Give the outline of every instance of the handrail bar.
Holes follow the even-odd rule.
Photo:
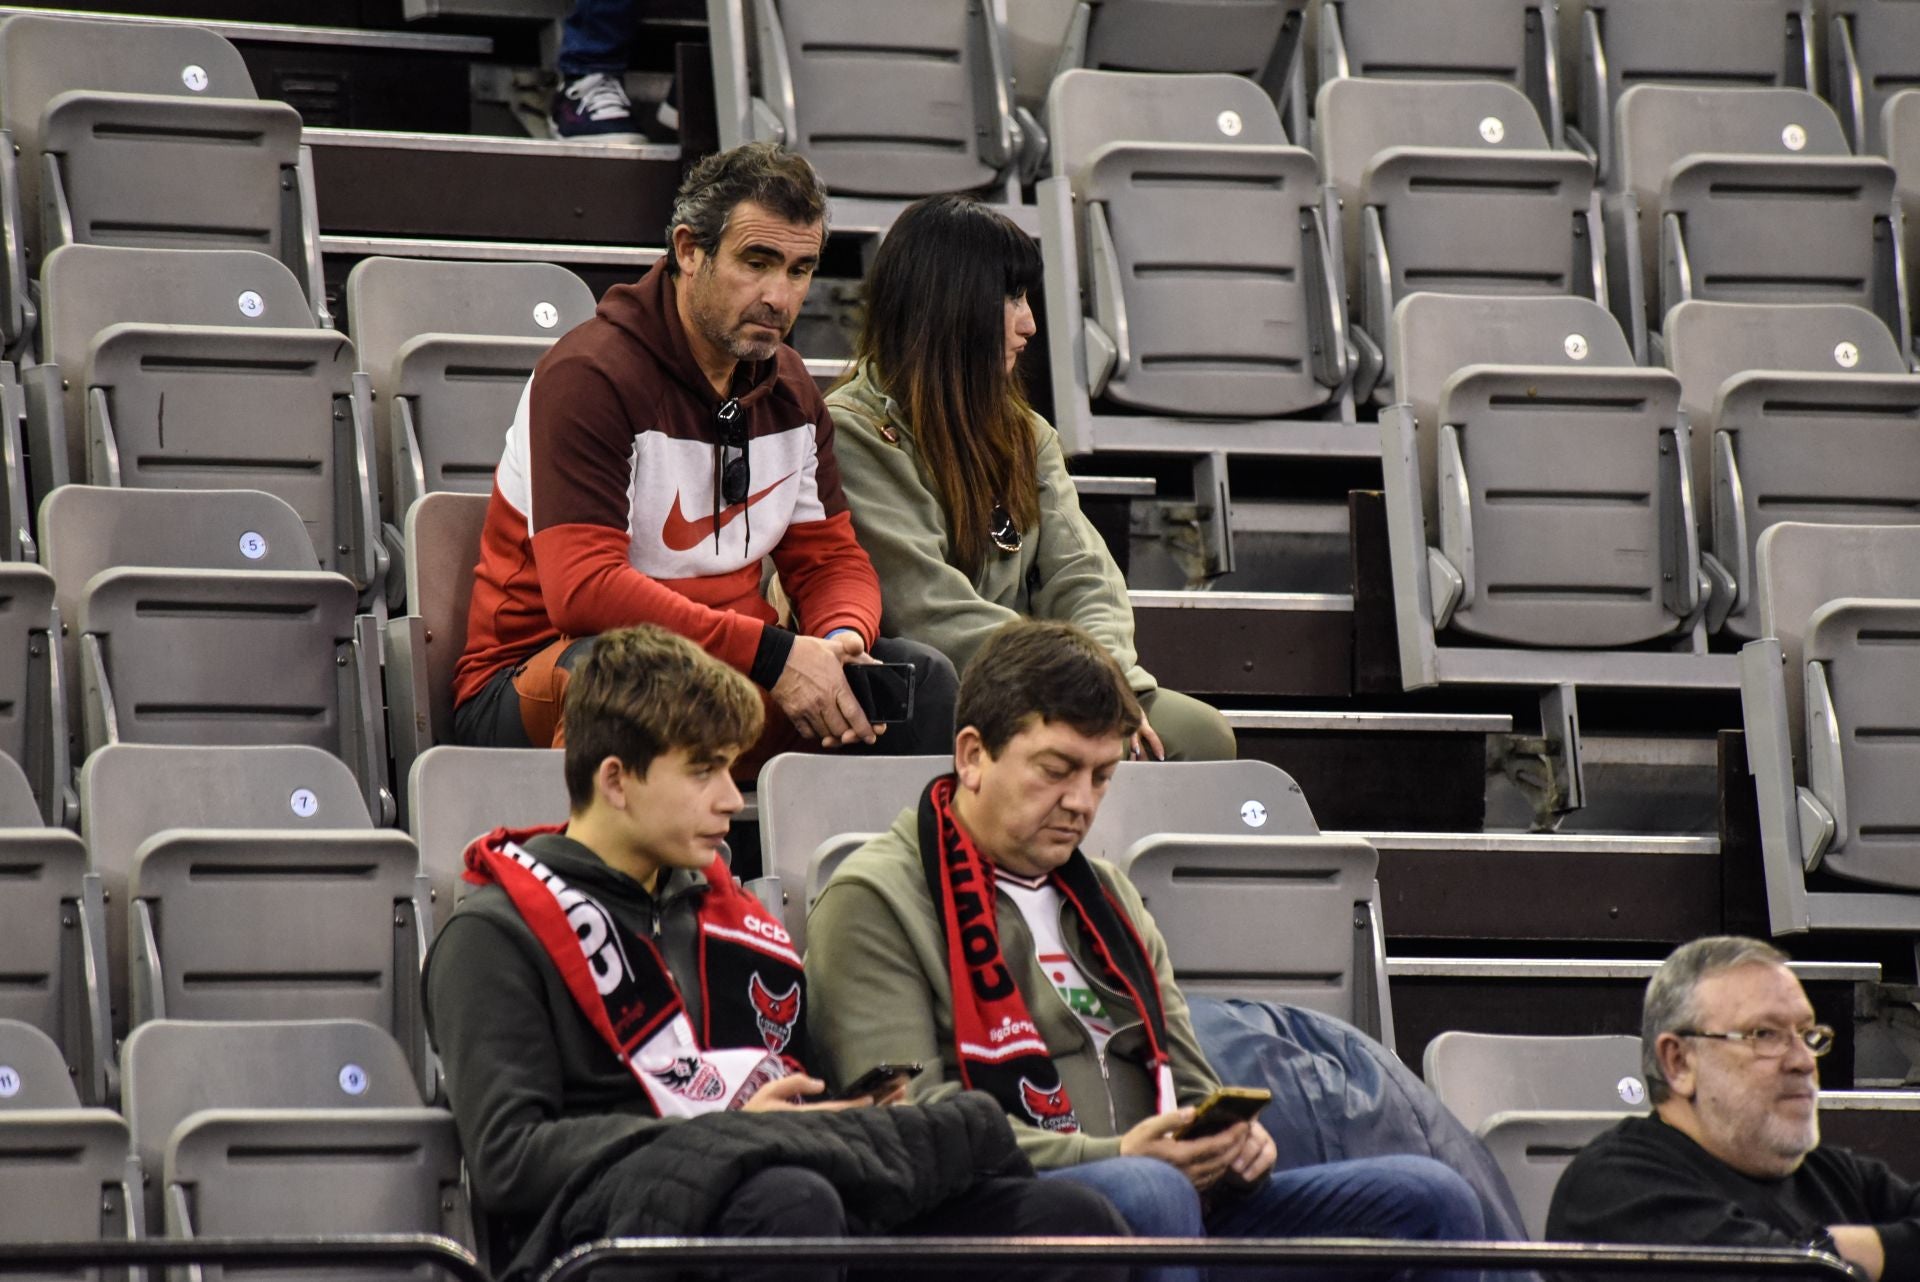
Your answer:
[[[473,1254],[451,1238],[428,1234],[293,1236],[255,1238],[117,1239],[77,1242],[29,1242],[0,1244],[0,1275],[91,1267],[136,1267],[154,1265],[223,1265],[258,1268],[288,1267],[308,1270],[316,1265],[414,1267],[428,1264],[459,1282],[494,1282]]]
[[[1440,1267],[1459,1269],[1542,1270],[1621,1274],[1651,1269],[1688,1274],[1732,1273],[1757,1278],[1858,1279],[1858,1275],[1836,1255],[1811,1249],[1488,1242],[1419,1242],[1354,1239],[1214,1239],[1093,1237],[737,1238],[608,1238],[578,1246],[550,1263],[538,1282],[576,1282],[598,1265],[609,1263],[735,1265],[773,1262],[821,1264],[856,1263],[866,1269],[904,1264],[953,1265],[1077,1263],[1172,1264],[1252,1264],[1349,1269]]]

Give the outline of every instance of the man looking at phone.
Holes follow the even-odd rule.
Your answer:
[[[1120,669],[1097,640],[1071,624],[1021,620],[997,631],[970,662],[959,691],[954,773],[932,782],[915,807],[841,864],[809,915],[810,1031],[829,1081],[848,1080],[875,1062],[925,1061],[927,1070],[908,1085],[909,1098],[933,1102],[970,1086],[998,1098],[1043,1179],[1082,1182],[1105,1192],[1137,1232],[1157,1236],[1344,1236],[1479,1240],[1486,1228],[1476,1195],[1455,1171],[1424,1157],[1375,1158],[1274,1172],[1275,1144],[1256,1120],[1236,1120],[1207,1137],[1186,1132],[1221,1085],[1198,1044],[1162,938],[1133,887],[1116,869],[1077,850],[1142,715]]]
[[[992,1102],[975,1096],[927,1108],[870,1108],[898,1096],[892,1083],[854,1100],[808,1103],[826,1084],[809,1074],[803,970],[777,917],[737,884],[717,857],[742,799],[728,768],[761,731],[761,701],[748,680],[666,630],[648,627],[604,633],[577,668],[564,707],[570,816],[562,826],[488,833],[467,850],[467,880],[479,885],[441,929],[426,962],[425,1005],[479,1209],[490,1217],[499,1257],[536,1270],[576,1242],[611,1234],[840,1237],[859,1232],[942,1234],[1125,1233],[1123,1224],[1095,1193],[1036,1182]],[[780,1266],[737,1276],[835,1280],[840,1269]],[[1111,1278],[1119,1271],[1088,1269],[1077,1276]]]
[[[735,767],[746,778],[772,753],[814,747],[906,753],[944,752],[952,734],[953,666],[930,647],[879,635],[881,597],[873,567],[857,541],[841,486],[831,415],[798,353],[784,343],[808,292],[826,237],[826,191],[806,159],[761,142],[709,157],[695,165],[678,191],[668,231],[669,251],[639,282],[610,289],[592,318],[562,337],[534,369],[508,432],[485,519],[463,653],[453,676],[458,741],[479,746],[557,746],[565,684],[593,636],[612,628],[653,622],[687,637],[761,686],[767,714],[764,731]],[[909,664],[916,671],[915,715],[890,727],[877,726],[844,676],[846,666],[877,661]],[[770,559],[793,613],[785,626],[763,590],[764,563]]]

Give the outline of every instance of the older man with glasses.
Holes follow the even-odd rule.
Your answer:
[[[1920,1188],[1896,1176],[1882,1162],[1819,1144],[1817,1060],[1833,1046],[1835,1030],[1815,1022],[1814,1010],[1782,953],[1757,939],[1712,936],[1685,945],[1669,956],[1649,985],[1643,1007],[1642,1066],[1653,1114],[1625,1119],[1577,1155],[1557,1187],[1546,1229],[1551,1240],[1822,1248],[1841,1255],[1876,1280],[1920,1279]]]

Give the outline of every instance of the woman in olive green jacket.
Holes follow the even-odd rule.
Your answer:
[[[1135,748],[1143,755],[1179,760],[1227,759],[1236,755],[1233,733],[1215,708],[1161,687],[1137,662],[1132,612],[1124,581],[1103,540],[1081,511],[1055,429],[1028,407],[1015,372],[1016,358],[1036,329],[1026,295],[1041,284],[1041,261],[1032,240],[1007,219],[970,198],[936,195],[904,210],[879,249],[867,281],[867,314],[853,377],[827,397],[835,424],[835,450],[859,540],[874,563],[883,593],[883,631],[940,648],[959,669],[1002,623],[1022,615],[1075,622],[1099,639],[1124,669],[1148,719]]]

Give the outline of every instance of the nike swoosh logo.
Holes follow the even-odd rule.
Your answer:
[[[794,477],[798,472],[790,473],[747,497],[743,502],[725,507],[717,517],[709,515],[691,521],[684,515],[678,492],[662,527],[661,540],[667,549],[674,552],[691,551],[749,508]]]

